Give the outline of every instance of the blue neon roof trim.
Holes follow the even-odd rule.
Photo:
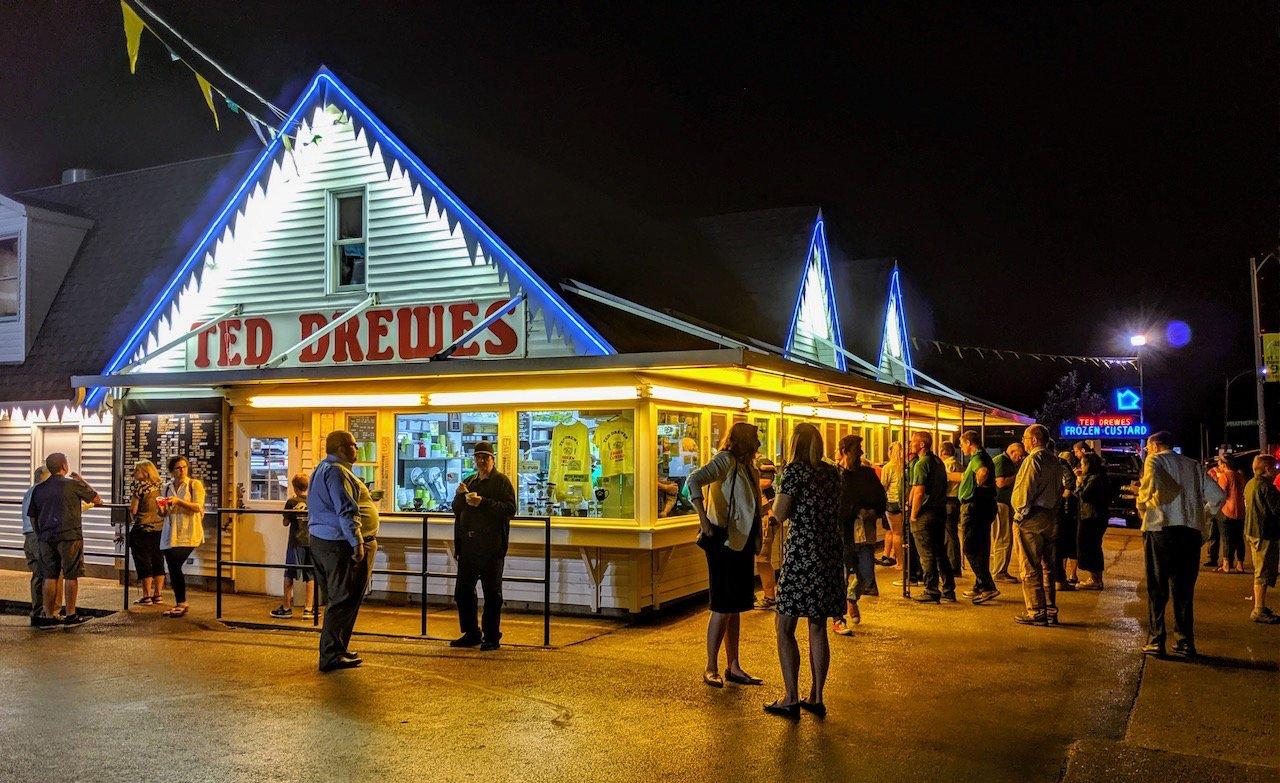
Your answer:
[[[370,132],[382,143],[384,155],[392,151],[403,166],[429,185],[432,191],[449,205],[490,250],[508,262],[508,271],[533,291],[539,300],[557,310],[572,339],[576,337],[597,354],[617,354],[616,350],[504,243],[415,155],[326,67],[321,66],[289,112],[282,126],[285,132],[292,130],[319,96],[323,100],[339,94]],[[137,351],[209,247],[222,233],[247,194],[283,148],[282,138],[278,134],[260,153],[210,224],[188,253],[147,310],[104,368],[102,375],[113,374],[126,364]],[[84,406],[89,409],[100,407],[107,391],[106,387],[93,387],[86,395]]]
[[[787,339],[785,352],[789,356],[793,354],[794,343],[807,277],[807,270],[816,248],[818,248],[826,288],[827,310],[833,331],[832,342],[840,349],[835,352],[836,367],[842,372],[847,369],[842,336],[836,304],[834,287],[830,268],[824,220],[820,209],[806,251],[801,279],[797,292],[795,305]]]
[[[885,323],[882,333],[882,344],[878,364],[882,368],[886,368],[889,375],[894,375],[894,369],[886,359],[890,323],[889,312],[893,308],[896,312],[896,318],[899,328],[899,339],[903,354],[901,361],[905,368],[905,382],[912,387],[916,385],[913,370],[905,311],[900,285],[900,274],[896,262],[891,277],[885,314]]]

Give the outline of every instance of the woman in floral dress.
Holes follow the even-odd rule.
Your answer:
[[[802,708],[824,717],[823,690],[829,664],[829,650],[826,628],[826,619],[844,617],[846,591],[843,558],[843,544],[838,522],[840,483],[838,468],[823,460],[823,442],[819,430],[813,425],[803,423],[796,426],[790,446],[790,459],[785,468],[775,506],[775,517],[781,521],[790,519],[789,533],[784,545],[783,564],[778,586],[776,627],[779,655],[786,692],[785,697],[765,706],[765,712],[794,718]],[[810,666],[814,676],[807,699],[798,697],[799,649],[794,635],[800,617],[808,618]]]

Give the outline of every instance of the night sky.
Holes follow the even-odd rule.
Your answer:
[[[1277,241],[1277,101],[1280,61],[1274,3],[1237,3],[1220,13],[1152,4],[1128,11],[1111,4],[888,4],[835,12],[828,5],[600,4],[177,2],[149,0],[149,5],[235,74],[284,107],[321,62],[420,100],[446,120],[659,216],[686,216],[811,203],[823,204],[849,256],[900,258],[904,272],[933,309],[933,337],[961,344],[1068,353],[1125,354],[1124,332],[1184,319],[1194,331],[1189,348],[1156,350],[1147,364],[1148,420],[1176,430],[1193,450],[1201,420],[1220,438],[1223,375],[1249,368],[1248,257],[1274,251]],[[228,151],[246,144],[248,125],[225,112],[216,132],[190,73],[144,34],[138,75],[129,76],[118,2],[27,2],[6,5],[0,36],[0,192],[54,183],[62,169],[80,165],[111,172]],[[1033,367],[1016,383],[1000,368],[1001,387],[974,390],[1029,411],[1059,372]],[[1232,418],[1253,418],[1248,381],[1237,384]],[[1265,281],[1269,314],[1277,311],[1276,276]]]

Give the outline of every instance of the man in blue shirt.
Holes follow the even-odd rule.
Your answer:
[[[317,579],[324,587],[327,600],[319,646],[319,668],[321,672],[359,667],[362,659],[349,649],[349,643],[368,582],[376,549],[376,536],[379,524],[377,510],[367,487],[350,469],[357,456],[357,446],[351,433],[339,430],[330,433],[326,439],[326,457],[312,472],[307,498],[312,555]]]

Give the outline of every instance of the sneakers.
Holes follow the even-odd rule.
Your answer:
[[[759,599],[755,604],[755,608],[762,610],[771,610],[775,609],[777,603],[776,598],[766,596]]]
[[[59,618],[41,615],[32,618],[31,625],[36,628],[44,630],[61,627],[63,623]]]
[[[1056,587],[1057,592],[1071,592],[1076,591],[1077,587],[1069,582],[1059,582]]]
[[[1019,624],[1031,626],[1047,627],[1049,624],[1047,617],[1044,615],[1032,615],[1024,613],[1014,618],[1014,621]]]
[[[287,608],[282,605],[270,611],[270,616],[283,619],[293,617],[293,612],[292,608]]]
[[[305,619],[310,619],[316,617],[316,611],[313,609],[304,609],[301,616]]]
[[[970,593],[966,592],[965,597],[970,599],[974,605],[980,605],[989,601],[999,596],[1001,591],[994,589],[977,591]]]
[[[1173,657],[1185,659],[1192,659],[1198,656],[1194,643],[1186,640],[1181,640],[1176,642],[1171,653]]]
[[[1079,591],[1102,591],[1104,588],[1103,583],[1091,580],[1080,583],[1076,588]]]
[[[949,591],[944,591],[942,594],[942,600],[952,603],[957,603],[957,598],[953,589]]]
[[[836,635],[847,636],[853,636],[853,631],[846,623],[843,619],[838,619],[833,621],[832,626],[832,630]]]
[[[912,586],[920,586],[924,583],[920,580],[911,580],[909,584]],[[896,580],[892,582],[893,586],[899,587],[903,586],[903,580]]]
[[[1260,610],[1255,610],[1251,612],[1250,619],[1255,623],[1272,625],[1276,624],[1280,624],[1280,616],[1273,613],[1271,609],[1268,607]]]
[[[76,626],[86,623],[91,618],[82,614],[77,613],[68,615],[62,620],[62,624],[66,626]]]
[[[942,596],[939,594],[924,593],[915,597],[914,600],[919,603],[925,603],[940,604]]]
[[[1021,579],[1005,572],[995,574],[993,578],[998,581],[1009,583],[1021,583]]]
[[[1143,655],[1159,657],[1165,657],[1165,648],[1162,643],[1150,642],[1141,647],[1141,651]]]
[[[1059,619],[1057,613],[1053,614],[1046,614],[1045,621],[1046,619],[1046,625],[1051,626],[1056,626],[1060,625]]]
[[[499,649],[500,645],[499,639],[486,638],[480,643],[479,647],[480,651],[493,651]]]

